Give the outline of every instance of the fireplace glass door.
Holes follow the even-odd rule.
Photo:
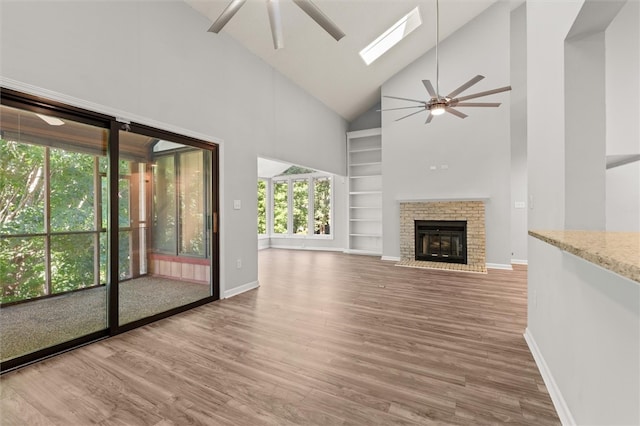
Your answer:
[[[466,263],[466,222],[462,221],[415,221],[416,245],[416,260],[434,261],[454,263]]]

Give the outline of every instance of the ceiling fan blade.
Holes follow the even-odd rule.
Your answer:
[[[420,110],[407,115],[402,117],[395,120],[393,121],[399,121],[414,115],[420,113],[425,110],[427,109],[425,108]]]
[[[382,97],[390,98],[394,99],[403,100],[414,102],[417,102],[422,104],[426,104],[426,102],[424,101],[400,97],[390,96],[385,95],[385,96]]]
[[[247,0],[232,0],[209,29],[208,32],[219,33],[222,29],[231,19],[244,4]]]
[[[452,106],[461,107],[498,107],[502,104],[500,103],[482,103],[466,102],[462,102],[460,103],[456,103]]]
[[[463,119],[467,117],[467,115],[450,107],[445,107],[445,111],[446,111],[458,117]]]
[[[429,124],[432,120],[433,118],[433,114],[431,114],[431,111],[428,111],[427,120],[426,118],[425,124]]]
[[[267,0],[267,6],[272,35],[275,50],[285,47],[284,46],[281,16],[280,11],[280,7],[279,0]]]
[[[511,90],[511,86],[506,86],[504,87],[474,94],[466,96],[464,96],[456,99],[454,100],[458,102],[470,99],[486,96],[493,94]]]
[[[476,75],[476,76],[453,91],[449,94],[447,96],[448,98],[452,98],[466,90],[480,81],[485,78],[484,76],[480,75]]]
[[[437,98],[437,95],[430,81],[431,80],[422,80],[423,84],[431,97],[433,98]]]
[[[336,24],[331,21],[318,7],[309,0],[293,0],[296,5],[298,6],[308,15],[337,41],[346,35],[339,29]]]
[[[388,111],[397,110],[407,109],[416,108],[425,108],[424,105],[421,105],[417,106],[412,106],[393,108],[376,110],[376,112]]]

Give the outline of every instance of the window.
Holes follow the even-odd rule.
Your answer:
[[[260,178],[257,185],[258,203],[258,235],[265,235],[267,232],[267,195],[266,191],[267,185],[266,181]]]
[[[330,235],[331,209],[331,181],[329,177],[315,177],[313,180],[314,195],[313,193],[314,219],[314,233],[322,235]]]
[[[308,233],[309,223],[309,183],[308,179],[297,179],[293,181],[293,232],[297,235],[305,235]]]
[[[106,157],[106,130],[70,120],[62,120],[13,108],[2,106],[2,135],[0,143],[0,300],[2,304],[92,287],[106,283],[107,266],[106,243],[106,231],[101,213],[102,191],[100,168]],[[83,135],[82,139],[68,137],[71,133]]]
[[[172,253],[176,252],[176,193],[175,182],[176,178],[175,171],[175,158],[171,155],[159,157],[153,167],[154,217],[154,249],[159,252]]]
[[[422,24],[418,6],[394,24],[362,50],[359,53],[364,62],[368,65],[372,63],[406,37]]]
[[[287,170],[283,175],[272,178],[273,198],[272,210],[266,214],[273,213],[273,235],[279,235],[294,236],[331,235],[331,176],[295,166]],[[289,171],[306,174],[288,174]],[[258,198],[260,203],[261,198],[259,185]],[[260,207],[258,221],[260,222]]]
[[[207,257],[206,231],[206,219],[205,215],[207,178],[206,177],[206,158],[203,151],[186,148],[182,148],[178,150],[171,149],[169,153],[163,153],[158,147],[156,162],[153,168],[153,200],[154,238],[153,247],[156,252],[179,256]]]
[[[289,198],[288,194],[289,180],[277,181],[273,183],[273,196],[274,200],[273,209],[273,233],[278,234],[286,234],[288,230],[288,224],[289,210],[288,203]]]

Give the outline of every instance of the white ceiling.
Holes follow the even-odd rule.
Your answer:
[[[290,0],[282,0],[280,5],[285,47],[274,51],[265,0],[249,0],[222,30],[347,120],[351,121],[376,104],[380,98],[380,88],[383,83],[434,46],[436,40],[435,27],[436,21],[435,0],[312,0],[347,36],[337,42]],[[395,47],[369,66],[365,65],[357,53],[416,6],[419,6],[423,24]],[[497,0],[440,0],[440,40],[459,29]],[[214,22],[231,0],[183,0]],[[435,70],[425,70],[425,78],[434,79]],[[211,37],[220,36],[210,32]]]

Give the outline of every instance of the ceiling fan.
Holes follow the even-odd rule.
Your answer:
[[[337,41],[346,35],[313,3],[309,0],[292,0],[298,6],[310,17]],[[279,0],[266,0],[273,41],[275,50],[284,47]],[[219,33],[222,29],[246,2],[246,0],[232,0],[209,29],[208,32]]]
[[[436,86],[435,91],[430,80],[421,80],[431,98],[426,101],[393,96],[385,96],[383,97],[418,103],[418,105],[386,109],[379,111],[388,111],[418,108],[418,110],[395,120],[399,121],[427,110],[427,116],[425,124],[430,123],[434,116],[440,115],[446,112],[464,119],[467,115],[452,107],[497,107],[502,104],[495,102],[465,102],[465,101],[493,94],[511,90],[511,86],[507,86],[473,94],[459,97],[457,96],[477,83],[485,77],[481,75],[477,75],[447,95],[441,96],[439,90],[439,58],[438,54],[439,36],[439,0],[436,0]]]

